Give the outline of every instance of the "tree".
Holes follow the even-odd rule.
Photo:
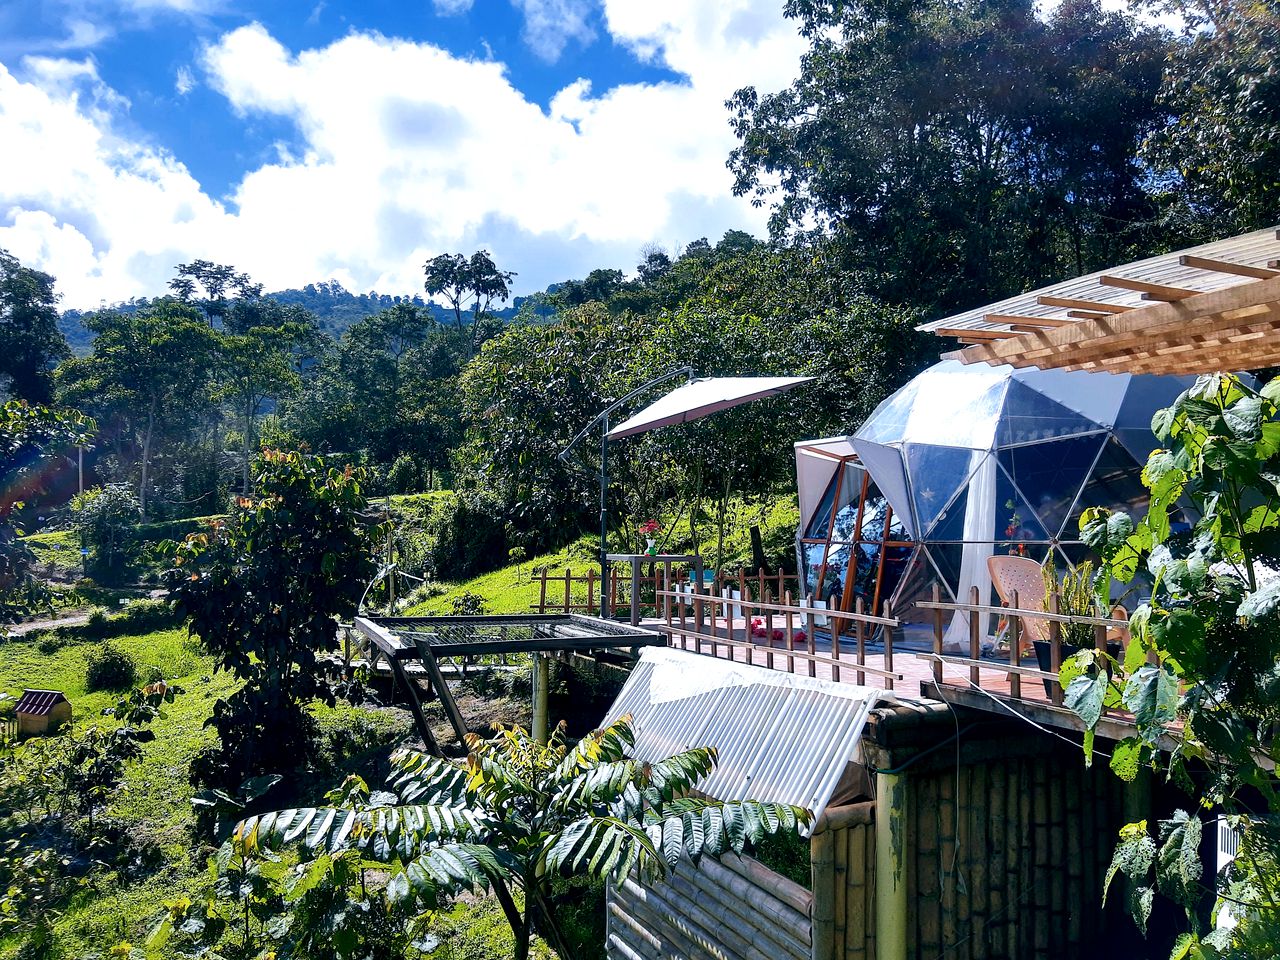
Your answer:
[[[178,275],[169,282],[169,287],[182,303],[191,303],[198,289],[204,296],[194,301],[202,310],[208,325],[212,328],[216,321],[224,318],[231,306],[229,296],[248,301],[256,300],[262,296],[263,284],[253,282],[247,273],[238,273],[233,266],[217,264],[204,260],[196,260],[188,264],[180,264],[175,268]]]
[[[24,506],[24,498],[40,491],[50,462],[67,448],[88,443],[95,429],[93,421],[79,413],[32,406],[23,401],[12,400],[0,406],[0,625],[14,622],[47,602],[47,591],[31,572],[36,557],[21,539],[22,531],[15,526],[15,513]]]
[[[794,830],[812,820],[808,811],[782,804],[747,801],[723,802],[695,795],[696,786],[715,769],[716,750],[695,748],[651,764],[628,757],[635,738],[627,717],[569,747],[560,728],[544,746],[519,728],[500,728],[492,740],[469,735],[466,761],[450,761],[403,749],[392,757],[391,794],[371,794],[360,778],[349,778],[342,790],[343,803],[332,808],[289,810],[247,819],[236,828],[235,841],[246,852],[301,842],[306,857],[353,848],[392,866],[389,890],[396,898],[414,897],[432,909],[446,896],[467,891],[492,890],[515,935],[515,960],[526,960],[535,929],[552,942],[561,957],[569,958],[550,897],[552,880],[560,875],[619,880],[633,870],[651,880],[681,860],[746,850],[769,834]],[[523,892],[523,909],[513,894]]]
[[[1275,65],[1276,50],[1280,48],[1280,5],[1275,2],[1239,3],[1216,0],[1175,0],[1163,5],[1179,15],[1184,25],[1181,39],[1172,49],[1160,91],[1160,102],[1172,113],[1172,121],[1154,131],[1144,148],[1143,157],[1157,169],[1172,173],[1166,200],[1179,220],[1209,237],[1268,226],[1280,220],[1280,82]]]
[[[499,270],[488,251],[481,249],[468,258],[461,254],[440,254],[425,263],[425,291],[432,296],[441,295],[454,311],[456,328],[460,334],[463,330],[463,309],[468,300],[473,314],[471,340],[473,350],[478,344],[481,315],[488,311],[495,301],[504,302],[510,297],[510,282],[517,275],[513,272]]]
[[[53,276],[24,266],[6,250],[0,249],[0,376],[8,378],[7,389],[14,397],[38,404],[48,403],[52,399],[53,371],[57,364],[71,355],[66,339],[59,328]]]
[[[218,338],[191,308],[170,300],[161,300],[135,313],[103,312],[92,315],[86,324],[96,334],[92,355],[67,361],[57,371],[58,392],[64,401],[90,409],[103,423],[114,422],[137,451],[139,503],[142,516],[146,519],[150,492],[149,476],[158,431],[176,432],[207,412]]]
[[[1142,475],[1151,497],[1146,515],[1138,520],[1104,508],[1088,508],[1081,516],[1082,539],[1105,560],[1096,584],[1100,600],[1108,604],[1112,578],[1128,583],[1143,569],[1154,579],[1150,598],[1130,616],[1131,639],[1121,665],[1101,649],[1082,651],[1062,666],[1066,702],[1084,720],[1086,759],[1104,706],[1124,707],[1134,714],[1135,734],[1116,744],[1109,765],[1122,779],[1133,781],[1143,767],[1167,766],[1167,777],[1191,793],[1194,804],[1151,826],[1145,821],[1124,827],[1107,878],[1108,884],[1122,871],[1133,886],[1128,903],[1144,931],[1157,891],[1185,909],[1189,928],[1175,946],[1173,957],[1273,957],[1280,942],[1280,808],[1274,771],[1280,755],[1280,578],[1270,566],[1280,554],[1280,380],[1256,392],[1232,375],[1204,376],[1152,420],[1153,431],[1168,448],[1153,451]],[[1204,897],[1200,810],[1218,808],[1241,833],[1240,849],[1229,871],[1216,877],[1217,909],[1228,905],[1239,924],[1203,935],[1197,916]],[[1190,531],[1178,531],[1183,505],[1190,501],[1199,515]],[[1168,736],[1176,743],[1164,761],[1160,742]]]
[[[335,700],[320,660],[338,649],[337,622],[354,616],[361,596],[374,571],[373,548],[379,530],[367,528],[360,515],[365,506],[361,471],[327,469],[320,458],[293,452],[266,450],[254,462],[254,497],[240,497],[228,518],[211,521],[209,529],[172,546],[172,565],[166,575],[171,597],[220,666],[245,682],[242,688],[215,703],[210,724],[218,731],[220,747],[193,760],[193,780],[232,789],[253,776],[292,768],[311,754],[312,722],[303,707],[312,699]]]
[[[842,240],[849,267],[861,275],[866,291],[893,302],[942,311],[991,300],[1105,263],[1121,262],[1150,242],[1141,232],[1157,215],[1145,188],[1147,174],[1133,161],[1139,144],[1163,119],[1155,100],[1167,37],[1120,13],[1104,13],[1094,0],[1069,0],[1043,21],[1030,0],[948,3],[941,0],[789,0],[784,8],[810,43],[798,80],[782,92],[763,96],[748,86],[728,100],[738,144],[729,159],[737,193],[772,206],[771,228],[776,237],[818,230]]]
[[[72,499],[71,508],[82,548],[90,550],[84,569],[96,580],[105,584],[117,584],[130,564],[130,548],[134,541],[134,531],[140,519],[140,509],[137,497],[130,487],[122,484],[110,484],[88,489]]]

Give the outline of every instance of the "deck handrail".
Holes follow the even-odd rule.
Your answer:
[[[897,618],[868,614],[856,611],[846,611],[836,608],[820,607],[805,603],[781,604],[760,601],[744,598],[735,598],[721,594],[705,594],[677,589],[669,591],[657,591],[656,596],[673,598],[682,597],[686,600],[746,607],[773,612],[790,612],[803,615],[811,614],[828,618],[860,622],[870,625],[897,627],[901,621]]]
[[[915,602],[918,608],[995,614],[1005,616],[1028,617],[1065,624],[1100,626],[1112,628],[1128,628],[1129,620],[1056,613],[1052,613],[1043,609],[1036,610],[1002,605],[962,603],[924,600]]]

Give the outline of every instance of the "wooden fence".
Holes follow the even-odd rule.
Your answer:
[[[544,567],[534,572],[539,586],[539,598],[533,609],[540,613],[555,612],[598,612],[601,580],[599,570],[593,567],[580,574],[567,567],[557,573]],[[632,597],[632,580],[630,572],[622,572],[616,564],[609,568],[608,609],[616,613],[623,610],[631,612],[633,601],[639,606],[641,614],[661,615],[658,592],[668,588],[668,583],[691,582],[691,571],[681,566],[672,566],[670,582],[665,576],[661,558],[657,558],[648,572],[642,572],[638,579],[638,597]],[[752,589],[756,596],[778,599],[798,588],[798,576],[780,571],[768,573],[761,568],[753,573],[745,570],[718,573],[704,585],[714,594],[731,589]]]
[[[16,740],[19,734],[19,721],[14,717],[8,717],[6,718],[0,718],[0,742]]]

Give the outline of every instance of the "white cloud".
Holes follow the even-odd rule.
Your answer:
[[[513,5],[521,11],[524,17],[523,39],[537,56],[551,63],[558,60],[566,45],[573,40],[585,45],[590,44],[595,38],[595,33],[589,22],[590,13],[594,7],[594,0],[512,0]]]
[[[104,88],[91,61],[26,62],[22,80],[0,67],[0,247],[57,276],[69,307],[162,292],[175,264],[198,257],[234,264],[273,289],[335,277],[354,290],[420,291],[422,264],[433,253],[489,248],[503,268],[517,270],[520,293],[603,266],[632,269],[646,243],[675,247],[701,235],[716,239],[728,228],[762,230],[765,213],[730,195],[731,177],[723,165],[733,143],[722,101],[742,82],[776,85],[793,75],[801,46],[771,1],[726,0],[727,10],[691,12],[674,3],[643,16],[622,17],[607,2],[608,27],[622,41],[687,76],[683,83],[629,84],[597,92],[583,79],[559,91],[546,111],[515,89],[502,63],[460,58],[431,45],[356,32],[324,47],[294,53],[257,24],[232,31],[207,48],[201,65],[210,84],[240,115],[281,117],[297,127],[297,145],[246,173],[224,205],[210,197],[177,159],[161,149],[117,135],[127,104]]]
[[[448,16],[459,15],[467,12],[472,8],[474,0],[433,0],[433,5],[435,12],[438,16]]]
[[[184,97],[196,86],[196,81],[192,71],[188,66],[184,65],[178,68],[175,75],[175,90],[178,95]]]

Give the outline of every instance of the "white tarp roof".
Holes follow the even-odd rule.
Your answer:
[[[679,387],[659,399],[608,432],[608,438],[615,439],[640,433],[660,427],[687,422],[749,401],[775,395],[812,379],[811,377],[716,377],[696,380]]]
[[[831,437],[815,440],[801,441],[794,444],[797,476],[797,487],[800,515],[803,522],[807,522],[819,504],[832,478],[845,460],[856,456],[850,437]]]
[[[817,816],[827,807],[849,764],[857,755],[860,738],[870,712],[879,700],[892,700],[894,695],[879,689],[800,676],[669,648],[647,647],[606,715],[606,724],[630,713],[636,735],[635,757],[652,763],[692,747],[716,747],[720,760],[711,777],[698,787],[701,792],[724,801],[749,799],[787,803],[807,808]]]

